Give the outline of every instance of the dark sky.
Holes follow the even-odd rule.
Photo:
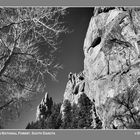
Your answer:
[[[68,26],[69,29],[73,30],[73,32],[64,36],[61,44],[61,48],[59,49],[59,53],[57,57],[59,63],[63,64],[63,69],[58,73],[57,78],[58,82],[52,81],[51,78],[48,78],[46,92],[48,92],[55,102],[62,102],[65,89],[67,81],[68,81],[68,75],[70,72],[77,73],[83,70],[83,59],[84,61],[83,47],[84,39],[86,34],[90,19],[92,17],[93,13],[93,7],[79,8],[74,7],[76,8],[70,8],[68,9],[68,13],[66,16],[64,20]],[[6,126],[7,129],[23,129],[26,127],[27,123],[33,121],[35,118],[36,109],[37,105],[41,102],[41,100],[44,96],[45,92],[44,94],[38,95],[35,97],[31,103],[31,105],[27,105],[23,107],[23,110],[21,114],[19,119],[15,121],[13,121]]]

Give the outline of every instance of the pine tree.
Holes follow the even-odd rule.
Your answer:
[[[54,129],[59,128],[58,119],[59,114],[60,116],[60,110],[61,104],[54,104],[52,108],[52,114],[48,117],[47,122],[47,128],[52,129]],[[60,119],[59,118],[59,120],[60,120]],[[61,124],[60,123],[60,125],[61,125]]]
[[[29,123],[28,123],[25,129],[30,129],[31,128],[31,124]]]
[[[58,129],[61,128],[62,122],[62,114],[60,112],[56,120],[56,127],[54,128]]]
[[[72,112],[71,102],[70,104],[69,100],[65,100],[64,103],[64,116],[62,126],[63,129],[70,129],[71,127],[72,115],[71,110]]]
[[[59,129],[61,125],[62,121],[61,120],[61,115],[60,111],[61,103],[56,104],[54,103],[50,110],[51,113],[45,117],[44,117],[41,119],[37,121],[33,122],[27,124],[26,129]],[[41,111],[44,113],[46,112]]]
[[[83,93],[80,97],[78,101],[79,106],[78,121],[79,119],[78,124],[78,128],[82,128],[83,130],[83,128],[87,129],[91,128],[92,122],[93,121],[92,116],[92,111],[91,113],[92,107],[92,103],[90,99],[86,96],[87,95]]]
[[[71,128],[74,129],[78,128],[78,122],[79,118],[78,115],[79,109],[77,105],[78,104],[73,104],[72,109],[72,117]]]

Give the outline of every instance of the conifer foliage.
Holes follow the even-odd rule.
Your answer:
[[[61,103],[57,104],[53,104],[51,111],[51,114],[49,115],[44,114],[44,116],[48,116],[46,118],[44,117],[41,119],[35,122],[28,123],[26,129],[91,129],[93,119],[92,118],[92,103],[88,97],[83,93],[80,97],[78,101],[78,104],[74,104],[72,105],[69,100],[65,100],[63,104],[64,105],[63,116],[60,111],[61,105]]]

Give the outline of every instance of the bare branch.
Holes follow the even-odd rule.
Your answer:
[[[15,102],[21,102],[21,100],[27,100],[30,96],[43,91],[45,89],[46,83],[45,81],[47,77],[45,76],[50,76],[51,78],[56,79],[57,70],[61,68],[61,65],[57,64],[55,60],[54,53],[57,49],[57,45],[62,41],[58,42],[58,38],[61,32],[66,33],[67,29],[65,27],[64,23],[60,17],[65,15],[65,8],[53,7],[18,7],[16,8],[2,7],[2,12],[1,16],[2,20],[0,20],[0,47],[1,45],[0,52],[0,85],[1,97],[5,102],[10,99],[15,99]],[[42,53],[45,46],[46,53]],[[11,109],[14,108],[14,106],[11,106]],[[12,102],[8,104],[11,105]]]
[[[9,106],[14,100],[12,99],[5,104],[1,106],[0,107],[0,111]]]

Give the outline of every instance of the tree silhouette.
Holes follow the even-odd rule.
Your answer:
[[[65,100],[63,104],[64,106],[64,111],[63,109],[64,114],[63,118],[62,122],[63,120],[62,127],[64,129],[70,129],[71,128],[72,114],[72,108],[71,104],[69,100]]]
[[[71,129],[77,129],[78,128],[79,114],[79,108],[78,108],[77,104],[73,104],[72,109],[72,118],[71,125]]]
[[[54,104],[52,108],[52,109],[51,113],[52,111],[51,115],[47,118],[46,124],[46,128],[53,129],[58,129],[61,125],[61,117],[60,110],[61,104]]]
[[[92,122],[93,121],[92,116],[92,104],[91,100],[87,97],[87,95],[83,93],[83,95],[82,93],[78,101],[79,107],[78,117],[79,119],[78,124],[78,128],[87,128],[85,129],[90,128],[91,128]]]
[[[61,103],[58,104],[54,103],[51,109],[51,114],[47,115],[46,119],[45,117],[35,122],[29,123],[28,124],[26,128],[27,129],[92,129],[92,120],[93,122],[92,115],[92,103],[90,99],[83,93],[79,99],[78,102],[78,104],[73,104],[72,106],[69,100],[65,100],[63,104],[64,108],[63,112],[63,116],[60,111],[61,105]]]
[[[49,114],[45,117],[41,118],[37,121],[33,122],[27,124],[26,129],[59,129],[61,126],[62,121],[61,119],[62,117],[60,111],[61,103],[59,103],[55,104],[57,103],[53,104],[53,105],[51,109],[51,113]]]

